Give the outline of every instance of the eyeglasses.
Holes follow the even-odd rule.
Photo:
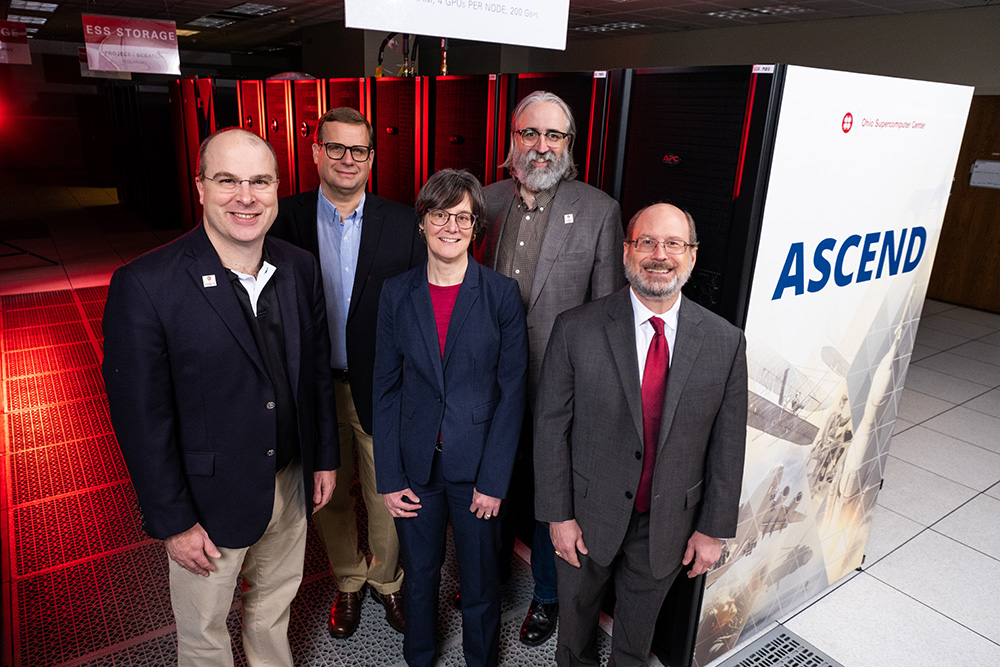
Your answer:
[[[279,179],[273,179],[269,177],[258,177],[250,179],[238,179],[229,176],[211,177],[201,175],[200,179],[214,182],[219,189],[225,192],[234,192],[238,190],[243,183],[248,183],[252,190],[260,192],[266,191],[275,186],[279,183]]]
[[[459,228],[464,229],[470,229],[474,224],[478,216],[468,213],[451,213],[447,211],[439,209],[431,209],[426,212],[427,217],[432,224],[440,227],[445,225],[450,221],[451,217],[454,217]]]
[[[678,240],[669,240],[661,241],[648,237],[639,237],[641,238],[625,241],[634,247],[636,251],[642,254],[652,254],[658,246],[662,246],[666,254],[675,255],[680,255],[686,252],[689,247],[694,248],[699,245],[696,243],[689,243]]]
[[[538,143],[539,138],[543,136],[548,144],[559,144],[571,135],[568,133],[551,130],[540,132],[533,128],[524,128],[526,129],[516,130],[522,144],[527,147],[532,147]]]
[[[330,159],[339,160],[343,158],[349,149],[353,160],[360,162],[364,162],[368,160],[374,149],[369,146],[346,146],[342,144],[333,142],[317,142],[321,145],[325,147],[326,154]]]

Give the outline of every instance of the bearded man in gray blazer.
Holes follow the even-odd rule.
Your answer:
[[[482,264],[518,281],[527,321],[529,346],[528,405],[522,441],[522,458],[514,473],[510,497],[517,501],[519,486],[526,504],[524,510],[507,507],[502,512],[506,533],[501,561],[508,564],[513,542],[512,515],[531,516],[531,416],[542,360],[556,316],[565,310],[609,294],[625,284],[618,256],[623,238],[620,207],[614,199],[594,187],[574,180],[578,172],[571,156],[577,128],[571,111],[563,100],[550,92],[538,91],[527,95],[514,110],[509,154],[504,164],[514,177],[485,188],[488,227],[475,255]],[[522,642],[532,647],[542,644],[553,634],[558,611],[555,562],[546,524],[535,523],[531,560],[534,583],[533,600],[519,634]]]
[[[536,405],[535,440],[536,517],[549,523],[557,561],[561,622],[555,659],[560,666],[597,665],[596,632],[602,597],[613,576],[617,595],[610,666],[646,666],[657,616],[674,578],[690,563],[689,578],[705,573],[719,560],[723,538],[735,536],[745,448],[747,407],[747,370],[743,332],[679,294],[696,261],[697,243],[693,221],[687,213],[665,203],[644,208],[629,222],[623,256],[629,288],[559,315],[544,360]]]

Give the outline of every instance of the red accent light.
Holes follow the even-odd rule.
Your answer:
[[[733,201],[739,197],[746,152],[754,99],[757,73],[755,72],[751,74],[750,85],[746,108],[741,140],[739,156],[733,196]]]

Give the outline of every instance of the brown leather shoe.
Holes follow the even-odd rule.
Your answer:
[[[371,588],[371,597],[385,608],[386,615],[386,619],[395,630],[401,633],[405,633],[404,600],[402,590],[395,593],[382,594],[373,588]]]
[[[328,623],[329,633],[335,638],[348,638],[355,632],[359,624],[363,591],[352,592],[340,592],[332,607]]]

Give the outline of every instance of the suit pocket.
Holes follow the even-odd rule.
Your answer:
[[[574,497],[586,498],[589,484],[589,479],[574,470],[573,475],[574,489],[573,487]]]
[[[487,404],[477,407],[472,410],[472,419],[473,423],[478,424],[492,419],[495,413],[499,400],[495,400]]]
[[[185,452],[183,455],[183,465],[186,475],[210,477],[214,475],[214,460],[215,454],[210,452]]]
[[[686,491],[685,498],[685,509],[689,509],[700,503],[703,497],[703,489],[704,483],[702,479],[697,484]]]
[[[415,413],[417,406],[417,402],[405,396],[401,397],[401,405],[400,407],[402,416],[408,419],[412,419]]]

